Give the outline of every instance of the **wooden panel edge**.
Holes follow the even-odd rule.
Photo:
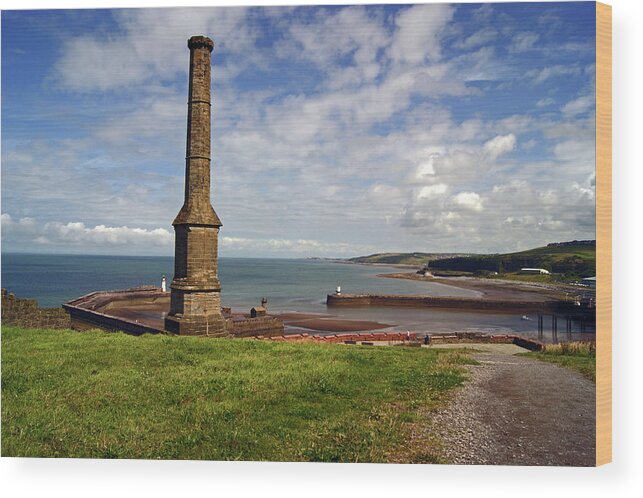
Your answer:
[[[597,275],[596,369],[596,465],[602,465],[612,461],[612,226],[612,67],[612,6],[596,2],[596,208]]]

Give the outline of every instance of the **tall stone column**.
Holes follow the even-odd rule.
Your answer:
[[[165,330],[183,335],[199,335],[222,336],[226,335],[224,319],[221,312],[220,294],[221,288],[218,276],[218,232],[222,224],[212,206],[210,199],[210,128],[211,110],[210,93],[212,40],[203,36],[193,36],[188,41],[190,53],[189,93],[187,127],[185,190],[184,204],[173,223],[175,231],[175,270],[171,288],[171,303],[169,313],[165,320]]]

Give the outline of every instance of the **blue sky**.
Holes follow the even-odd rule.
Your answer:
[[[498,252],[532,247],[556,241],[595,237],[595,173],[595,63],[594,3],[439,4],[379,6],[2,11],[2,251],[125,254],[173,254],[173,231],[170,224],[182,203],[184,165],[189,35],[204,34],[213,38],[213,203],[224,224],[219,238],[222,256],[347,256],[386,251]]]

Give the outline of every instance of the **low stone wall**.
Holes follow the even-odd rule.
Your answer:
[[[272,316],[252,317],[235,317],[226,319],[226,330],[231,337],[248,337],[261,336],[265,337],[282,336],[284,333],[284,325],[282,320]]]
[[[430,334],[412,332],[408,334],[404,332],[377,332],[375,333],[346,333],[321,336],[304,333],[275,336],[256,336],[255,339],[263,339],[277,341],[307,341],[325,343],[336,343],[353,344],[374,343],[378,342],[383,343],[403,344],[419,346],[423,344],[427,335],[429,344],[493,343],[498,344],[514,344],[533,351],[539,351],[544,347],[542,342],[515,335],[493,335],[478,333]]]
[[[326,304],[330,306],[343,306],[347,307],[366,306],[419,307],[425,307],[447,309],[469,310],[493,312],[534,313],[559,313],[574,316],[595,316],[595,309],[592,309],[576,306],[571,302],[550,300],[541,302],[535,301],[503,301],[474,298],[440,297],[430,296],[408,295],[344,294],[328,294]]]
[[[6,289],[1,289],[1,308],[2,324],[24,328],[67,329],[71,327],[71,321],[69,315],[61,308],[39,308],[37,300],[33,299],[17,298],[13,293],[9,293]]]

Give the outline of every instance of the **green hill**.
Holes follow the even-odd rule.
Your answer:
[[[356,263],[383,264],[399,264],[420,266],[424,265],[428,262],[438,259],[460,256],[466,256],[462,253],[431,253],[416,252],[412,253],[379,253],[370,255],[351,258],[347,260]]]
[[[519,272],[522,267],[542,268],[561,276],[566,280],[594,276],[596,269],[596,248],[595,241],[574,241],[570,242],[550,244],[543,247],[513,253],[444,258],[426,262],[431,270],[469,272],[473,273],[496,272],[503,274]]]
[[[407,253],[381,253],[351,258],[347,261],[358,263],[381,264],[401,264],[427,267],[437,275],[490,275],[496,272],[504,277],[524,278],[530,280],[558,280],[569,281],[596,275],[596,246],[595,241],[584,240],[549,244],[546,246],[513,253],[482,255],[478,254],[430,253],[421,252]],[[553,276],[541,276],[537,275],[525,276],[518,275],[519,270],[526,267],[547,269]]]

